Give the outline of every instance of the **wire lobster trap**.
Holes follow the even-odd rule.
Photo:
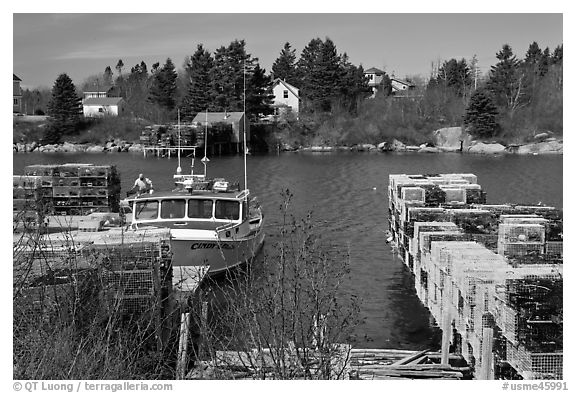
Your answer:
[[[544,379],[563,380],[563,352],[554,352],[542,353],[530,351],[521,344],[516,344],[508,340],[506,347],[506,361],[521,375],[526,379],[531,379],[540,380]]]

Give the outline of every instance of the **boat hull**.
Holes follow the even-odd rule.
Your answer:
[[[244,265],[256,256],[262,247],[264,240],[264,232],[260,230],[242,239],[196,239],[172,237],[171,241],[172,257],[172,262],[173,266],[192,266],[205,265],[209,266],[208,275],[212,276],[217,275]]]

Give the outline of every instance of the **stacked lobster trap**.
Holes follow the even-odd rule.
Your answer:
[[[37,215],[55,215],[74,216],[87,215],[94,212],[118,212],[120,196],[120,177],[114,165],[74,164],[62,164],[60,165],[30,165],[25,167],[25,174],[21,176],[13,176],[13,208],[15,216],[24,212]]]
[[[390,175],[388,192],[389,200],[389,227],[394,247],[415,278],[416,294],[439,324],[448,318],[457,336],[453,339],[457,349],[470,364],[478,366],[483,344],[483,329],[493,329],[493,356],[496,361],[510,365],[522,378],[547,379],[562,377],[562,310],[562,212],[556,208],[539,205],[486,204],[486,194],[477,183],[476,176],[469,174],[443,174],[439,175]]]

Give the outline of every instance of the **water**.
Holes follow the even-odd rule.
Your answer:
[[[365,321],[357,330],[355,347],[421,349],[431,345],[435,331],[431,326],[429,313],[419,302],[414,292],[412,278],[400,261],[393,256],[384,240],[387,227],[387,191],[388,175],[396,173],[474,173],[488,196],[488,203],[522,202],[543,203],[562,208],[562,156],[510,156],[492,157],[454,154],[308,153],[284,153],[280,155],[250,156],[248,160],[248,185],[252,194],[258,196],[267,217],[267,233],[272,235],[280,219],[279,208],[282,201],[282,189],[289,189],[293,196],[292,209],[298,216],[312,211],[315,223],[322,230],[324,239],[333,246],[349,252],[352,274],[349,288],[363,299],[361,314]],[[14,174],[21,174],[25,165],[76,162],[100,164],[116,164],[121,174],[123,191],[131,188],[138,174],[143,173],[153,181],[156,189],[168,189],[173,185],[171,177],[177,166],[177,160],[129,154],[28,154],[13,156]],[[212,157],[207,175],[243,182],[243,163],[241,157]],[[190,159],[182,160],[182,169],[187,174]],[[273,236],[269,236],[265,247],[273,247]]]

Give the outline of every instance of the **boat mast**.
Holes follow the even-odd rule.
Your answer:
[[[244,56],[243,85],[244,83],[243,100],[243,108],[244,106],[243,115],[243,143],[244,165],[244,189],[246,190],[248,189],[247,184],[247,157],[246,150],[247,146],[246,139],[246,59]]]
[[[205,126],[204,146],[204,156],[202,160],[201,161],[203,162],[204,166],[204,177],[206,180],[207,168],[207,163],[209,160],[207,157],[207,141],[208,121],[208,108],[206,108],[206,114],[205,121],[206,119]]]
[[[180,175],[182,170],[181,165],[181,139],[180,120],[180,112],[179,107],[177,111],[178,115],[178,161],[177,174]]]

